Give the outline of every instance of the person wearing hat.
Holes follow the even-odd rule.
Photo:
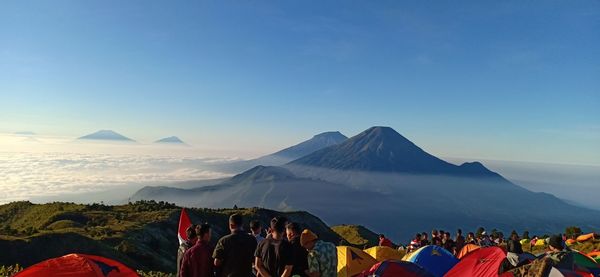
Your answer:
[[[555,268],[561,269],[574,270],[574,258],[572,252],[565,246],[563,241],[560,236],[553,235],[549,239],[549,247],[550,251],[545,255],[550,259],[551,259],[553,263]]]
[[[337,249],[335,245],[331,243],[319,240],[316,234],[305,228],[300,237],[301,246],[307,249],[308,253],[308,268],[306,271],[306,275],[312,277],[337,277]]]

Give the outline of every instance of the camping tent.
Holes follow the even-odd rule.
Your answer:
[[[454,266],[458,263],[458,259],[445,249],[441,247],[433,245],[428,245],[430,246],[425,246],[418,249],[414,252],[409,255],[404,257],[405,261],[412,262],[422,267],[429,272],[435,276],[442,276]]]
[[[394,277],[398,276],[409,277],[434,277],[434,276],[418,265],[410,262],[394,260],[388,260],[376,264],[368,271],[364,272],[361,276],[366,277]]]
[[[69,254],[64,256],[43,261],[27,268],[14,276],[23,277],[45,276],[49,277],[58,276],[81,277],[135,277],[139,276],[137,273],[123,264],[114,260],[98,256],[79,254]]]
[[[592,258],[598,263],[600,263],[600,251],[593,251],[587,254],[587,255]]]
[[[554,267],[553,266],[549,273],[548,277],[594,277],[593,274],[589,273],[578,272],[566,270],[561,269],[561,270],[558,269]]]
[[[573,239],[567,239],[566,242],[567,246],[569,246],[575,244],[577,241]]]
[[[580,252],[574,251],[573,255],[573,259],[576,266],[585,268],[596,275],[600,275],[600,266],[594,259],[589,256],[585,254]]]
[[[529,245],[530,241],[530,239],[521,239],[520,241],[521,245]]]
[[[366,270],[370,269],[373,265],[377,263],[375,259],[368,254],[361,250],[353,247],[345,246],[338,246],[337,249],[338,262],[337,269],[339,277],[348,277],[357,275]]]
[[[546,240],[544,239],[538,239],[536,242],[535,246],[545,246],[546,244]]]
[[[500,247],[483,247],[462,258],[459,263],[446,273],[445,277],[451,277],[468,276],[477,277],[498,276],[499,267],[506,256],[506,254]]]
[[[578,236],[576,240],[579,242],[583,242],[587,241],[591,239],[595,239],[595,237],[594,233],[588,233],[590,234],[586,234]]]
[[[401,260],[403,256],[403,254],[399,251],[389,247],[385,246],[374,246],[376,247],[372,247],[365,250],[363,251],[365,252],[374,258],[379,262],[387,260]]]
[[[457,256],[458,259],[461,259],[469,253],[470,253],[480,248],[480,246],[473,244],[469,243],[469,244],[464,245],[460,251]]]

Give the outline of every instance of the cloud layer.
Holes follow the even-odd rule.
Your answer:
[[[20,200],[27,200],[37,197],[102,191],[132,184],[157,185],[180,181],[218,178],[225,177],[225,174],[206,169],[204,165],[215,163],[214,159],[144,155],[140,155],[81,153],[58,153],[0,152],[0,204]]]

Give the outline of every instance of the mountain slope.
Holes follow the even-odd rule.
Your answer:
[[[175,272],[178,221],[181,208],[171,204],[147,201],[115,206],[109,206],[96,204],[88,205],[81,205],[70,203],[52,203],[39,205],[26,202],[14,202],[0,206],[0,250],[0,264],[6,265],[19,263],[23,266],[28,266],[43,260],[75,252],[100,255],[118,260],[135,269],[154,270],[165,272]],[[187,209],[188,213],[193,223],[208,222],[211,226],[213,243],[228,232],[228,217],[233,213],[241,213],[246,224],[255,219],[261,221],[264,227],[273,217],[281,215],[312,230],[325,240],[337,243],[341,238],[318,218],[306,212],[294,212],[284,213],[257,208],[253,209],[228,209],[220,210],[198,209]]]
[[[122,135],[111,130],[100,130],[96,132],[91,134],[80,137],[78,140],[101,140],[120,141],[126,141],[131,142],[135,141],[131,139]]]
[[[243,161],[239,161],[215,165],[215,169],[225,172],[232,173],[238,173],[252,168],[259,165],[268,166],[279,166],[324,148],[341,143],[348,138],[336,130],[332,132],[326,132],[318,134],[307,140],[295,145],[271,154],[254,159]]]
[[[390,128],[374,127],[341,143],[320,150],[280,167],[256,167],[219,184],[186,190],[161,187],[155,188],[147,187],[137,192],[133,199],[151,199],[173,201],[181,204],[202,207],[260,206],[282,210],[300,209],[319,214],[329,224],[358,224],[368,226],[375,231],[388,234],[393,238],[407,238],[415,233],[437,228],[446,229],[475,229],[480,226],[492,226],[501,230],[512,228],[539,233],[560,232],[564,226],[575,225],[590,229],[600,228],[600,224],[593,219],[600,218],[600,212],[570,205],[550,194],[532,192],[512,183],[496,173],[489,170],[479,162],[465,163],[459,166],[444,161],[426,152]]]
[[[470,175],[475,174],[490,175],[494,174],[478,163],[468,164],[457,166],[442,160],[426,152],[404,137],[389,127],[373,127],[337,145],[320,150],[291,162],[290,165],[297,165],[342,170],[349,170],[383,172],[397,172],[419,174]]]
[[[181,139],[176,136],[171,136],[169,137],[163,138],[156,141],[154,142],[157,143],[176,144],[186,144]]]

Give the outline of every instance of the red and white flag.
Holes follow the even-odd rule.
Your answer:
[[[181,244],[187,240],[188,238],[186,233],[186,229],[192,225],[191,221],[184,207],[182,209],[180,217],[178,231],[178,235],[179,243]]]

